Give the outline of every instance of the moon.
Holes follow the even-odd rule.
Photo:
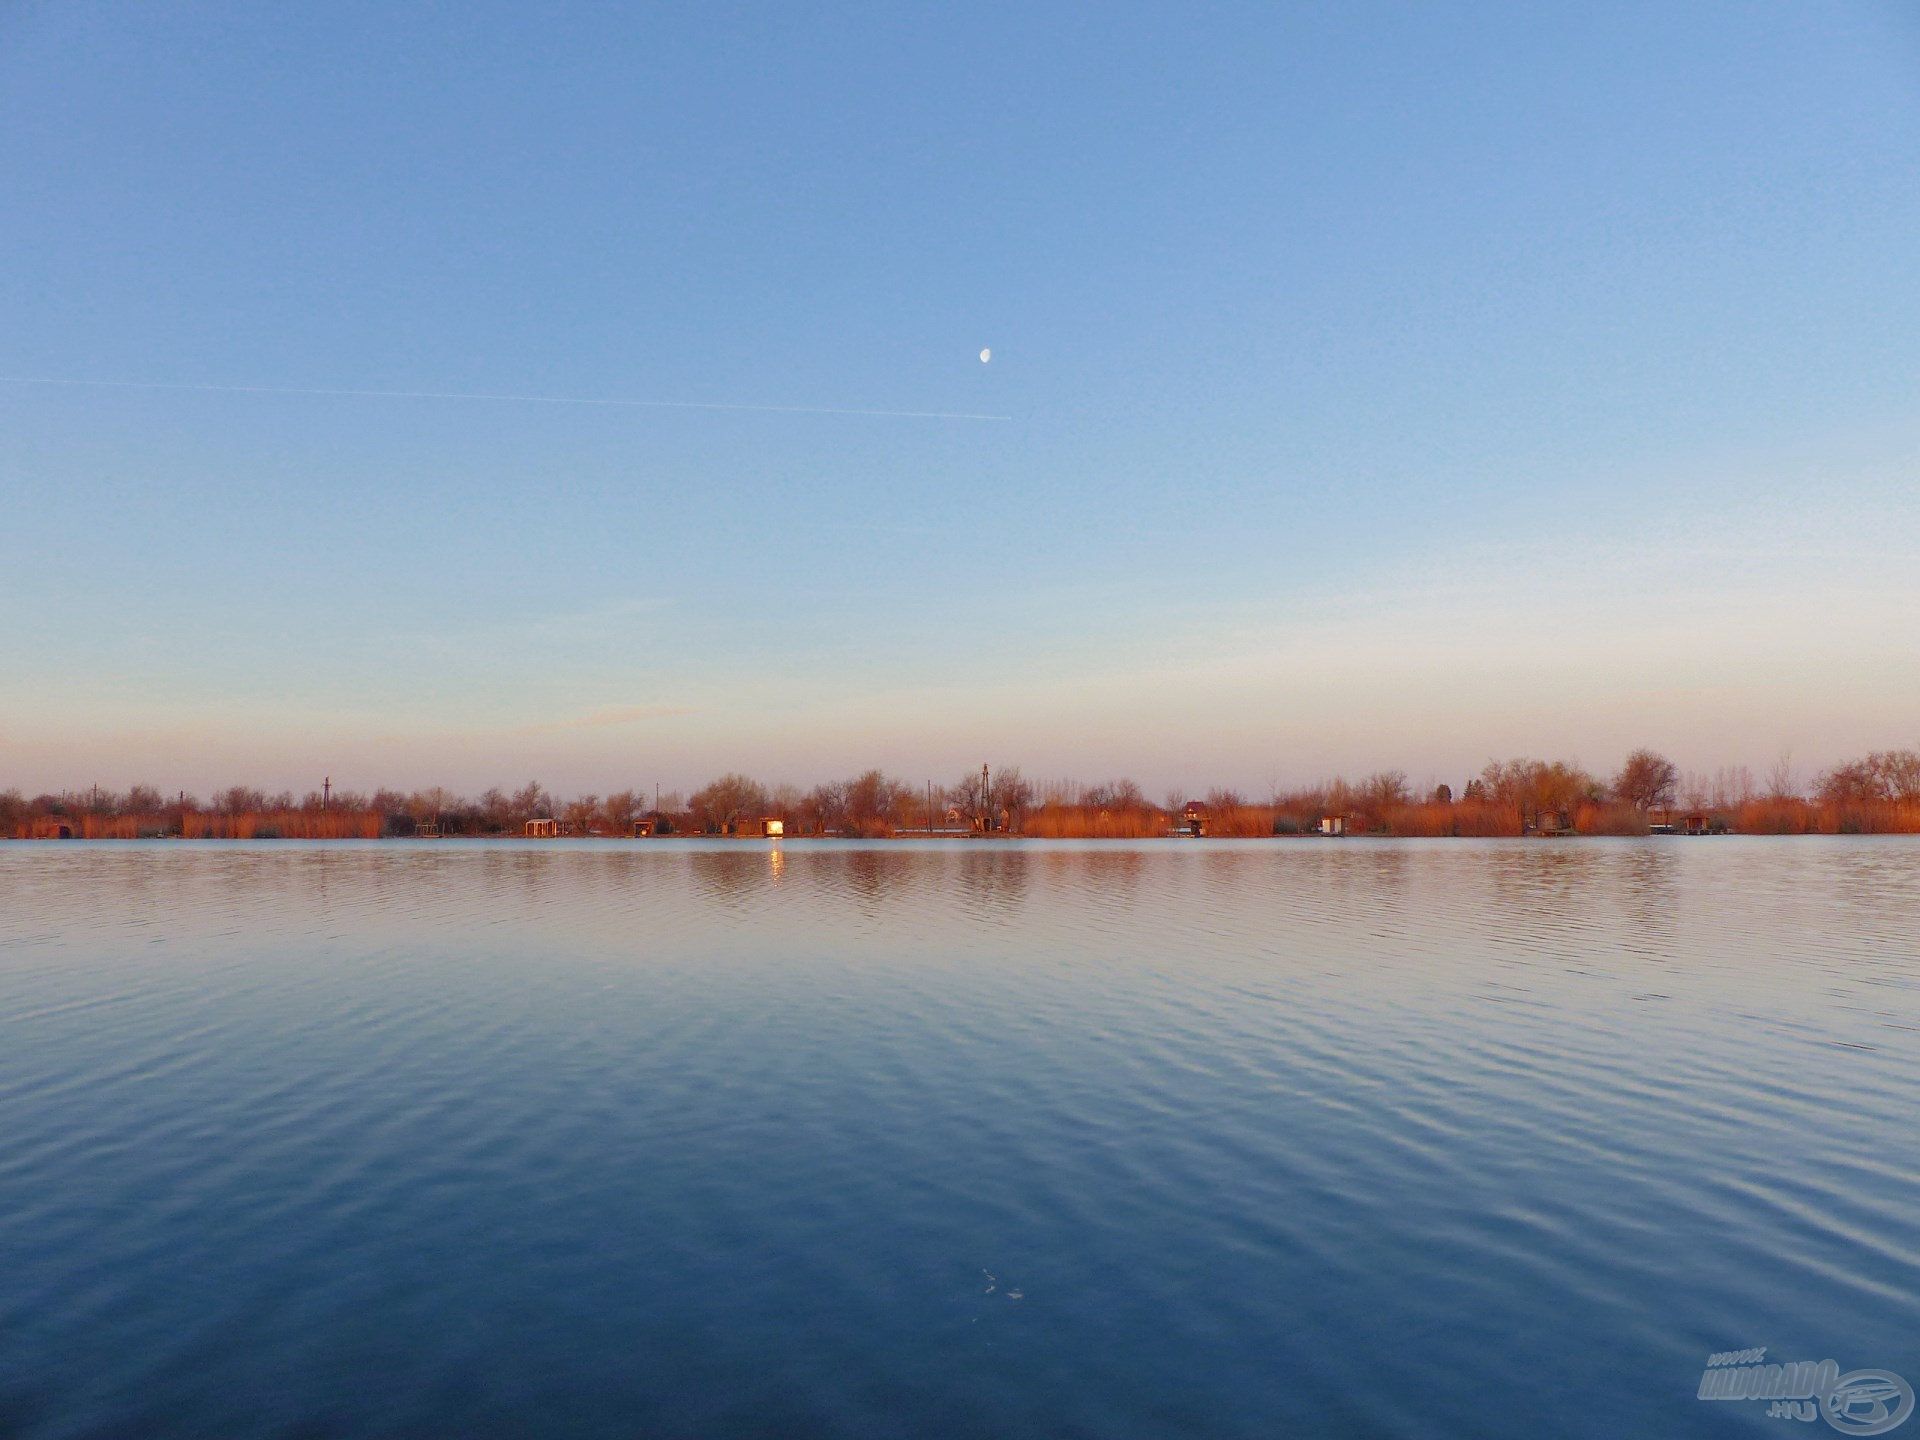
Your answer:
[[[979,360],[984,364],[990,362],[992,353],[990,348],[983,348],[979,353]]]

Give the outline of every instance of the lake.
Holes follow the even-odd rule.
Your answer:
[[[1593,841],[716,842],[0,844],[0,1436],[1112,1437],[1769,1435],[1768,1402],[1697,1399],[1709,1353],[1737,1349],[1920,1375],[1920,840],[1718,838]]]

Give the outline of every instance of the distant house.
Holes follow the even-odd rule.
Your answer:
[[[1325,836],[1342,837],[1348,833],[1349,817],[1343,814],[1322,815],[1318,823],[1318,833]]]
[[[762,838],[782,838],[784,834],[784,822],[781,818],[765,817],[760,821]]]
[[[1181,809],[1181,823],[1191,836],[1204,836],[1208,817],[1208,807],[1202,802],[1190,800]]]
[[[1571,815],[1565,810],[1542,809],[1534,815],[1530,828],[1531,832],[1537,835],[1550,836],[1572,833],[1573,827]]]
[[[653,836],[656,832],[656,821],[652,818],[645,817],[635,819],[632,823],[632,838],[645,838]]]
[[[525,828],[525,835],[530,838],[557,838],[561,833],[560,822],[551,818],[538,818],[527,820]]]
[[[418,822],[415,829],[415,838],[440,838],[442,834],[442,828],[439,821],[435,819]]]

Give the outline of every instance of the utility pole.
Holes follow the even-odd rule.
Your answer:
[[[991,789],[989,767],[983,763],[982,772],[982,811],[981,828],[983,833],[990,832],[992,828]]]
[[[323,778],[323,797],[322,810],[325,811],[330,808],[330,776]]]

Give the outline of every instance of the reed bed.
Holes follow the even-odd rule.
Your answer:
[[[1166,834],[1171,822],[1163,812],[1135,809],[1104,809],[1077,805],[1045,804],[1026,815],[1021,832],[1034,838],[1103,838],[1126,839],[1152,838]]]
[[[1573,816],[1573,828],[1577,834],[1601,836],[1646,836],[1651,832],[1647,813],[1636,806],[1622,802],[1601,802],[1577,806]]]
[[[1435,801],[1391,807],[1372,817],[1363,815],[1355,818],[1351,828],[1354,832],[1411,838],[1442,838],[1463,837],[1484,838],[1517,837],[1525,833],[1522,818],[1518,811],[1508,806],[1468,800],[1456,802]]]
[[[373,839],[385,834],[386,819],[376,812],[355,812],[291,810],[229,814],[190,811],[180,816],[178,832],[186,839]]]
[[[1815,806],[1820,834],[1920,834],[1920,802],[1857,802]]]
[[[1745,801],[1728,811],[1711,811],[1712,817],[1738,833],[1770,835],[1920,834],[1920,801],[1811,801],[1795,797],[1771,797]]]

